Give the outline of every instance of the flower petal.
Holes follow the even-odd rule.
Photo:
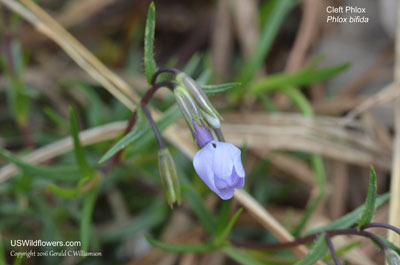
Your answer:
[[[214,157],[215,153],[215,149],[209,144],[208,144],[198,151],[195,155],[193,161],[193,165],[195,169],[196,172],[203,181],[212,191],[217,192],[217,188],[216,187],[214,178],[214,174],[211,167]]]
[[[234,167],[237,174],[240,178],[244,178],[245,177],[245,173],[242,162],[241,157],[241,153],[239,149],[239,154],[236,155],[234,159]]]
[[[216,192],[216,193],[221,199],[226,200],[231,199],[233,197],[235,189],[232,187],[228,187],[230,188],[222,189]]]
[[[232,144],[223,142],[212,141],[211,144],[215,150],[215,154],[213,160],[212,168],[214,173],[216,177],[227,180],[229,183],[229,179],[232,173],[233,168],[234,164],[233,163]]]

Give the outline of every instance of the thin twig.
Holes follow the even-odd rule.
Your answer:
[[[368,224],[363,226],[362,229],[364,230],[370,228],[385,228],[393,231],[399,235],[400,235],[400,229],[396,227],[389,224],[381,223],[370,223]]]
[[[330,250],[332,257],[336,265],[341,265],[341,264],[336,254],[331,238],[327,235],[326,234],[326,239],[325,237],[328,246]]]

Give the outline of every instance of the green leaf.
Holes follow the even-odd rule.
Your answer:
[[[364,205],[364,209],[362,213],[361,217],[359,221],[358,228],[360,229],[365,225],[370,223],[373,217],[375,209],[375,205],[377,194],[377,182],[376,173],[372,165],[370,168],[370,173],[369,184],[366,201]]]
[[[231,82],[233,83],[228,83],[216,85],[203,85],[201,86],[205,93],[208,94],[214,94],[221,93],[226,91],[240,86],[242,84],[239,82]]]
[[[0,265],[5,265],[7,264],[6,261],[4,253],[5,253],[3,242],[3,241],[1,233],[0,234]]]
[[[94,172],[92,168],[89,165],[86,159],[86,154],[85,156],[84,150],[80,142],[79,135],[78,120],[75,112],[73,108],[71,108],[70,111],[70,124],[71,132],[74,144],[74,151],[76,160],[79,167],[82,173],[85,177],[92,177],[94,176]]]
[[[56,185],[52,184],[51,183],[48,187],[53,193],[61,197],[66,198],[74,198],[78,197],[80,193],[80,189],[78,187],[72,188],[66,188],[60,187]]]
[[[357,241],[353,241],[340,248],[335,250],[337,257],[341,257],[341,256],[349,251],[354,248],[359,246],[362,242],[361,240],[355,240]],[[323,260],[325,262],[327,262],[333,259],[332,256],[332,255],[329,251],[329,254],[324,257]]]
[[[159,225],[165,221],[169,211],[165,204],[157,199],[153,204],[147,207],[145,211],[138,216],[133,217],[130,222],[125,225],[121,225],[112,230],[108,230],[103,233],[99,235],[101,241],[109,243],[110,242],[119,242],[125,238],[134,236],[137,232],[142,231],[147,231]]]
[[[239,74],[239,81],[244,85],[234,91],[236,92],[232,94],[232,99],[237,102],[244,94],[245,90],[244,88],[247,84],[253,77],[257,71],[261,66],[264,62],[270,50],[278,32],[282,25],[285,20],[285,18],[292,8],[296,5],[298,1],[290,0],[270,0],[271,11],[263,28],[261,34],[260,39],[257,46],[255,50],[249,59],[244,64]]]
[[[256,260],[245,252],[229,246],[224,248],[223,247],[223,252],[232,259],[237,262],[244,265],[263,265],[265,264],[261,262]]]
[[[155,22],[155,7],[154,2],[152,2],[149,7],[147,17],[145,30],[144,49],[144,63],[146,79],[149,84],[151,83],[151,80],[157,68],[156,63],[154,59],[153,48],[154,50],[154,44]]]
[[[198,194],[198,193],[191,190],[187,190],[183,192],[186,199],[190,205],[191,208],[195,213],[204,227],[205,230],[211,235],[213,234],[215,225],[215,221],[214,217],[210,212],[205,206],[203,200]]]
[[[43,110],[47,117],[56,125],[60,128],[61,128],[67,132],[70,130],[68,122],[56,112],[52,109],[48,107],[45,107],[44,110]]]
[[[399,255],[400,255],[400,248],[391,242],[386,238],[382,236],[378,235],[375,235],[384,242],[393,250]],[[377,244],[376,244],[380,249],[381,247],[381,246]]]
[[[181,117],[181,113],[177,104],[175,104],[169,108],[164,112],[162,116],[156,123],[157,126],[160,132],[162,132]],[[155,141],[155,137],[153,133],[151,132],[149,127],[148,127],[141,137],[136,139],[129,144],[133,148],[129,148],[127,151],[127,155],[126,156],[128,157],[134,154],[139,154],[144,151],[143,150],[151,141]],[[146,122],[147,127],[148,123],[145,119],[144,122]]]
[[[278,32],[286,17],[289,12],[297,3],[297,1],[289,0],[273,0],[271,5],[273,5],[273,9],[268,18],[263,29],[257,46],[254,52],[250,58],[243,66],[239,76],[241,81],[244,85],[250,81],[256,72],[260,67],[264,61],[270,50]]]
[[[68,181],[74,181],[80,178],[80,171],[75,167],[63,166],[59,166],[49,167],[32,165],[26,162],[14,155],[10,152],[4,149],[0,149],[0,156],[15,164],[19,169],[25,173],[34,177],[49,179],[53,180]]]
[[[148,237],[146,237],[147,241],[154,247],[170,252],[183,253],[203,253],[211,251],[217,249],[215,245],[211,243],[201,244],[191,244],[193,245],[188,244],[180,245],[170,244],[155,240],[155,239]]]
[[[230,213],[230,209],[232,204],[232,200],[222,200],[221,203],[220,209],[218,210],[219,214],[217,219],[216,222],[215,228],[213,234],[217,235],[222,233],[226,225],[229,221]]]
[[[231,219],[227,224],[225,228],[223,229],[221,233],[217,235],[217,237],[215,241],[217,245],[220,245],[229,235],[235,223],[242,212],[244,210],[241,208],[237,210]]]
[[[288,86],[304,86],[323,81],[333,77],[349,68],[350,64],[346,63],[322,69],[310,69],[308,66],[302,69],[295,73],[287,73],[287,72],[271,75],[270,75],[255,82],[251,84],[251,91],[254,93],[260,93],[270,91],[276,91]]]
[[[341,218],[325,226],[320,227],[307,232],[306,234],[308,235],[322,232],[327,230],[348,228],[352,226],[359,221],[360,216],[364,208],[364,204],[353,211],[347,214]],[[389,192],[379,196],[376,200],[375,205],[375,209],[379,207],[389,200],[390,196]]]
[[[98,192],[98,188],[93,188],[85,197],[83,203],[82,211],[82,215],[80,221],[80,239],[82,244],[81,246],[81,250],[86,251],[88,251],[90,241],[91,229],[92,217]]]
[[[323,258],[325,254],[328,250],[328,247],[325,240],[326,240],[326,235],[324,234],[318,238],[309,252],[303,259],[295,263],[295,265],[309,265],[314,264],[319,260]]]
[[[141,108],[137,108],[138,121],[133,130],[127,134],[123,137],[106,152],[101,158],[98,163],[102,163],[106,161],[112,157],[118,152],[126,147],[134,141],[135,141],[146,134],[149,128],[149,125],[144,116],[143,110]]]
[[[324,194],[320,193],[313,199],[305,211],[302,217],[302,218],[292,233],[294,237],[298,237],[299,236],[309,220],[312,216],[312,215],[318,207],[324,197]]]

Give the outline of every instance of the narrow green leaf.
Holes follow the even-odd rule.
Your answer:
[[[393,250],[398,254],[400,255],[400,249],[399,247],[395,245],[386,238],[382,236],[379,235],[375,235],[384,242]],[[381,247],[381,246],[377,244],[376,244],[380,249]]]
[[[169,108],[165,111],[160,119],[156,123],[158,128],[160,132],[162,132],[181,117],[181,113],[177,104],[175,104]],[[155,137],[153,133],[151,132],[149,128],[143,133],[143,135],[139,138],[141,139],[138,138],[130,143],[130,146],[132,146],[132,148],[128,148],[126,157],[132,156],[130,155],[141,153],[146,146],[152,141],[155,141]],[[148,123],[145,119],[146,125],[147,127]]]
[[[3,241],[1,233],[0,234],[0,265],[5,265],[7,264],[6,261],[4,253],[5,253]]]
[[[108,230],[103,233],[99,235],[101,241],[109,243],[112,242],[119,242],[125,238],[134,236],[137,232],[144,231],[148,231],[154,227],[159,225],[165,221],[168,214],[170,210],[167,208],[166,204],[158,200],[146,208],[145,212],[141,213],[139,216],[135,216],[130,222],[125,225],[119,226],[112,230]]]
[[[205,206],[203,200],[198,194],[199,193],[190,190],[186,190],[185,192],[184,190],[184,196],[190,205],[192,210],[195,212],[196,216],[197,216],[204,227],[205,230],[211,235],[213,234],[215,225],[215,221],[214,217],[210,212]]]
[[[78,197],[80,193],[80,189],[78,187],[74,188],[63,188],[53,184],[50,184],[48,187],[53,193],[61,197],[66,198],[74,198]]]
[[[23,256],[17,256],[14,260],[13,265],[21,265],[23,260]]]
[[[48,107],[47,107],[43,110],[47,117],[53,122],[60,128],[61,128],[67,132],[70,130],[69,127],[69,125],[67,121],[52,109]]]
[[[195,53],[186,64],[185,66],[184,66],[182,71],[189,75],[190,76],[194,76],[195,73],[197,69],[197,67],[198,69],[203,58],[203,55],[196,53]]]
[[[223,200],[222,199],[220,208],[218,211],[219,213],[216,222],[215,228],[213,234],[217,235],[222,233],[222,232],[226,226],[226,225],[229,221],[230,213],[230,209],[232,204],[232,200]]]
[[[254,93],[260,93],[270,91],[275,91],[287,86],[304,86],[323,81],[333,77],[349,68],[350,64],[346,63],[322,69],[309,69],[309,67],[306,67],[295,73],[287,73],[287,72],[271,75],[261,79],[251,84],[251,91]]]
[[[238,209],[227,224],[225,228],[223,229],[221,234],[217,235],[216,241],[217,245],[220,245],[229,235],[233,227],[243,210],[241,207],[240,209]]]
[[[70,111],[70,124],[71,132],[74,143],[74,151],[76,160],[79,167],[83,175],[87,177],[90,176],[94,176],[94,174],[93,170],[89,165],[86,159],[86,156],[83,148],[80,142],[79,135],[79,131],[78,120],[75,112],[73,108],[71,108]]]
[[[141,108],[138,108],[137,111],[138,119],[137,123],[132,131],[127,134],[123,137],[106,152],[101,158],[98,163],[102,163],[106,161],[112,157],[118,152],[126,147],[134,141],[135,141],[146,134],[149,128],[149,125],[144,116],[144,114]]]
[[[255,73],[260,67],[264,61],[270,50],[277,34],[286,17],[289,12],[297,3],[297,1],[289,0],[273,0],[273,9],[268,18],[262,31],[260,39],[258,44],[254,52],[250,58],[243,66],[239,76],[239,80],[245,85],[251,80]]]
[[[80,239],[82,244],[81,249],[81,250],[86,251],[88,251],[90,241],[91,229],[92,217],[95,205],[98,192],[98,188],[93,188],[85,197],[83,203],[82,211],[82,215],[80,221]]]
[[[373,167],[371,165],[370,169],[370,173],[369,184],[366,201],[364,205],[364,209],[360,218],[358,226],[360,228],[365,225],[370,223],[373,217],[375,209],[375,205],[377,194],[377,182],[376,173]]]
[[[54,180],[67,181],[74,181],[80,178],[80,172],[77,167],[61,166],[57,166],[49,167],[32,165],[26,162],[14,155],[10,152],[4,149],[0,149],[0,156],[13,163],[25,173],[34,177],[50,179]]]
[[[264,24],[258,44],[255,50],[249,59],[244,64],[239,74],[239,81],[243,84],[232,93],[232,99],[236,102],[246,93],[245,88],[248,83],[252,79],[256,72],[264,62],[269,53],[277,34],[290,10],[298,3],[298,1],[290,0],[271,0],[271,12],[268,12],[269,15]]]
[[[223,248],[223,252],[232,259],[239,263],[239,264],[246,265],[263,265],[265,264],[261,262],[256,260],[245,252],[237,249],[230,246]]]
[[[323,199],[324,197],[323,193],[319,194],[314,198],[306,209],[302,217],[302,218],[292,233],[294,237],[298,237],[299,236],[309,220]]]
[[[362,242],[361,240],[355,240],[357,241],[353,241],[344,246],[340,248],[335,250],[337,256],[340,257],[344,254],[351,250],[352,249],[359,246]],[[325,262],[327,262],[333,259],[332,256],[332,255],[329,251],[329,254],[324,257],[323,260]]]
[[[359,221],[360,216],[364,208],[364,204],[353,211],[347,214],[341,218],[325,226],[320,227],[307,232],[306,234],[308,235],[317,233],[333,229],[339,229],[348,228],[352,226]],[[376,199],[375,205],[375,209],[379,207],[389,200],[390,196],[390,192],[383,194]]]
[[[196,244],[190,245],[191,244],[180,245],[170,244],[155,240],[155,239],[148,237],[146,237],[147,241],[153,246],[169,252],[184,253],[203,253],[211,251],[217,249],[215,245],[211,243],[200,244]]]
[[[156,63],[154,59],[153,48],[154,50],[154,44],[155,22],[155,7],[154,2],[152,2],[149,7],[147,17],[145,30],[144,49],[144,63],[146,79],[149,84],[150,84],[152,78],[157,68]]]
[[[224,92],[228,90],[233,89],[240,86],[242,84],[239,82],[231,82],[233,83],[228,83],[216,85],[203,85],[201,86],[205,93],[208,94],[215,94]]]
[[[326,236],[323,234],[318,238],[309,252],[304,258],[294,264],[297,265],[309,265],[314,264],[319,260],[323,258],[325,254],[328,250],[328,247],[325,240],[326,240]]]

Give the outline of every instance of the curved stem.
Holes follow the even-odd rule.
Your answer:
[[[327,235],[326,236],[326,241],[331,253],[333,259],[336,265],[341,265],[341,264],[336,254],[331,238]]]
[[[305,237],[299,238],[293,241],[289,242],[274,244],[262,244],[251,242],[244,242],[230,241],[234,246],[246,248],[265,250],[276,250],[290,248],[300,245],[309,243],[315,240],[322,233],[315,233],[317,234],[310,235]],[[360,236],[367,237],[374,241],[384,249],[391,249],[388,245],[376,236],[373,234],[365,231],[359,230],[356,228],[351,228],[347,229],[328,230],[324,232],[327,236],[332,237],[339,235],[355,235]]]
[[[382,223],[370,223],[366,225],[365,225],[360,229],[364,230],[370,228],[385,228],[393,231],[400,235],[400,229],[394,226],[388,224]]]
[[[155,135],[160,149],[162,149],[166,148],[161,136],[161,135],[152,117],[150,112],[147,107],[145,103],[141,103],[141,106],[148,120],[149,121]]]
[[[180,73],[181,71],[175,68],[162,68],[158,70],[153,76],[151,82],[151,83],[154,87],[154,85],[158,76],[162,73],[169,72],[167,73],[172,73],[176,75]]]
[[[147,105],[150,100],[158,89],[162,87],[167,87],[171,89],[174,89],[176,85],[174,83],[167,81],[165,82],[161,82],[153,84],[153,86],[147,90],[146,94],[145,94],[141,100],[141,104],[143,104]]]

